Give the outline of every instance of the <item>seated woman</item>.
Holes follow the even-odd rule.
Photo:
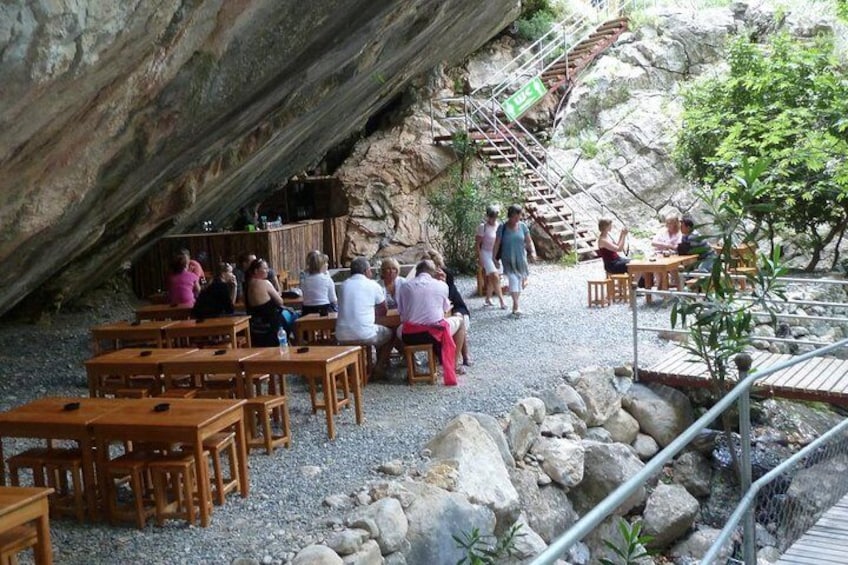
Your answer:
[[[302,311],[303,315],[315,313],[326,315],[329,311],[336,312],[338,302],[334,282],[327,272],[328,256],[314,249],[306,256],[307,272],[301,283],[303,302]]]
[[[268,279],[268,265],[263,259],[257,259],[252,261],[245,274],[244,296],[246,312],[251,316],[250,327],[252,345],[256,347],[270,347],[279,345],[277,334],[281,327],[288,334],[292,328],[294,318],[290,320],[284,317],[283,299],[273,286]]]
[[[400,268],[398,261],[392,258],[386,258],[382,260],[380,268],[380,279],[377,283],[384,289],[386,300],[386,305],[388,309],[397,309],[397,304],[396,298],[398,290],[403,284],[406,279],[399,276]]]
[[[681,241],[683,235],[680,229],[680,219],[675,215],[668,215],[665,219],[665,228],[661,230],[653,238],[651,243],[653,248],[660,252],[667,252],[676,253],[677,248]]]
[[[603,218],[598,221],[599,236],[598,241],[598,252],[603,261],[605,272],[613,274],[622,274],[627,272],[627,265],[631,259],[626,257],[622,257],[626,236],[628,232],[627,228],[623,227],[616,243],[610,234],[613,221],[607,218]]]
[[[168,298],[171,304],[183,304],[194,305],[197,294],[201,291],[198,276],[188,270],[189,257],[180,251],[174,256],[171,267],[171,271],[168,276],[166,281]]]
[[[461,294],[455,284],[455,277],[452,271],[447,268],[443,256],[437,251],[433,250],[429,250],[424,253],[423,259],[428,259],[433,261],[437,268],[444,276],[443,280],[448,285],[448,298],[451,304],[451,311],[453,315],[462,315],[464,320],[466,335],[470,332],[470,312]],[[462,362],[464,366],[471,366],[471,359],[468,348],[468,339],[464,339],[461,348]],[[437,279],[441,276],[437,274]]]
[[[214,280],[200,292],[192,312],[192,318],[199,319],[231,315],[234,311],[234,304],[236,297],[236,282],[232,266],[225,262],[217,264]]]

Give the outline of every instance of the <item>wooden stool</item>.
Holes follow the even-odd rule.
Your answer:
[[[18,553],[32,548],[37,544],[38,536],[34,521],[30,523],[18,526],[0,534],[0,565],[18,565]]]
[[[157,526],[162,526],[166,518],[185,519],[192,525],[195,520],[195,496],[197,488],[208,488],[208,485],[199,485],[195,476],[195,461],[192,454],[179,454],[161,458],[150,462],[148,467],[152,478]]]
[[[20,469],[27,468],[32,470],[33,484],[38,487],[44,487],[46,484],[44,467],[47,462],[51,450],[48,448],[33,448],[25,451],[8,459],[8,463],[10,478],[10,482],[12,486],[20,486],[20,482],[19,473]]]
[[[432,384],[436,384],[436,363],[434,351],[432,344],[424,344],[420,345],[404,345],[404,354],[406,361],[408,376],[408,383],[411,387],[417,382],[425,382]],[[415,357],[415,352],[426,352],[428,359],[428,372],[420,374],[416,372]]]
[[[185,387],[168,388],[157,397],[162,398],[172,398],[183,399],[196,398],[199,389]]]
[[[86,509],[83,493],[82,454],[77,450],[73,449],[51,449],[52,453],[46,461],[44,468],[47,478],[47,485],[55,490],[50,496],[50,515],[74,515],[79,522],[84,520]],[[70,484],[67,478],[70,474]]]
[[[630,296],[630,277],[626,274],[614,274],[609,277],[609,295],[611,303],[628,303]]]
[[[149,390],[146,388],[119,388],[114,391],[115,398],[125,398],[136,399],[147,398],[149,395]]]
[[[222,432],[213,435],[203,441],[204,454],[208,454],[212,464],[213,472],[211,480],[215,487],[215,504],[223,505],[227,494],[237,489],[239,484],[239,476],[235,438],[235,432]],[[228,457],[229,477],[224,476],[221,463],[221,456],[225,451]]]
[[[588,307],[596,306],[605,307],[609,305],[609,297],[608,295],[610,283],[610,279],[599,281],[587,281],[588,299]]]
[[[106,480],[103,486],[109,520],[113,525],[118,517],[125,519],[134,519],[138,528],[143,529],[147,519],[152,513],[150,508],[144,505],[148,498],[148,464],[158,456],[137,451],[131,452],[106,462],[104,472]],[[116,480],[118,485],[129,482],[134,499],[132,505],[119,505],[116,487]]]
[[[267,455],[273,453],[274,449],[282,445],[289,447],[291,442],[289,417],[286,396],[280,395],[265,395],[246,400],[245,413],[247,424],[248,448],[265,448]],[[282,433],[274,435],[271,428],[271,417],[273,412],[277,412],[276,416],[281,423]],[[262,429],[262,436],[258,432],[257,419]]]

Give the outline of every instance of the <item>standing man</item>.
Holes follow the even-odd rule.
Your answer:
[[[336,339],[340,344],[361,345],[369,348],[373,345],[377,350],[377,359],[373,371],[373,378],[379,378],[384,376],[392,346],[393,334],[391,329],[374,323],[377,315],[384,316],[387,311],[385,294],[379,284],[371,279],[371,266],[365,257],[357,257],[350,263],[351,276],[342,285],[340,290],[336,328]]]
[[[461,352],[466,336],[464,320],[461,314],[445,317],[445,313],[451,309],[448,286],[443,280],[439,280],[439,272],[432,260],[422,260],[416,266],[416,275],[414,279],[405,283],[399,290],[397,298],[399,314],[403,323],[401,327],[403,341],[414,335],[409,343],[419,342],[423,334],[428,335],[440,346],[445,385],[451,386],[456,384],[456,374],[464,374],[465,370],[457,356]]]

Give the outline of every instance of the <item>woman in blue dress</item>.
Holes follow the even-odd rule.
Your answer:
[[[528,226],[520,220],[522,209],[517,205],[511,205],[508,209],[506,222],[499,227],[493,251],[496,264],[500,263],[507,278],[513,305],[512,312],[512,317],[520,317],[522,313],[519,307],[520,294],[529,275],[528,260],[535,261],[536,257],[535,249]]]

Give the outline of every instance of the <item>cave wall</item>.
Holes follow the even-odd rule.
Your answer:
[[[326,150],[358,129],[414,77],[440,63],[459,61],[518,16],[518,0],[493,0],[483,3],[460,0],[313,0],[309,2],[273,0],[183,0],[104,2],[97,0],[13,0],[0,6],[0,315],[24,299],[54,307],[108,277],[162,234],[183,232],[201,220],[225,221],[240,205],[261,197],[268,188],[314,164]]]

